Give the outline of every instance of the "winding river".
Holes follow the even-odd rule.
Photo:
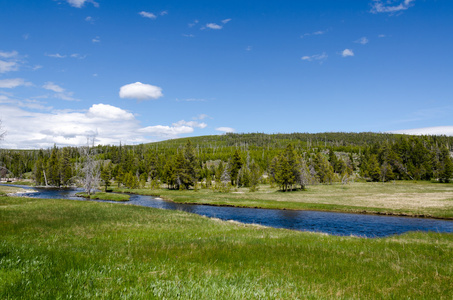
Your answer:
[[[284,228],[294,230],[321,232],[334,235],[347,236],[351,235],[363,237],[383,237],[413,231],[453,232],[453,221],[432,219],[386,216],[329,212],[262,209],[222,207],[202,205],[180,204],[149,196],[131,195],[130,200],[127,204],[164,209],[178,210],[224,220],[232,220],[244,223],[251,223],[278,228]],[[81,189],[64,189],[32,188],[37,192],[31,193],[22,193],[23,196],[38,198],[58,198],[75,200],[90,201],[74,196]],[[17,186],[22,188],[31,189],[26,186]],[[113,201],[98,201],[117,203]]]

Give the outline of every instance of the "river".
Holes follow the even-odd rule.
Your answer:
[[[261,209],[224,207],[190,204],[179,204],[150,196],[132,195],[128,204],[164,209],[178,210],[224,220],[232,220],[244,223],[250,223],[279,228],[284,228],[294,230],[320,232],[335,235],[347,236],[351,235],[370,238],[377,237],[383,237],[413,231],[453,232],[453,221],[422,218],[384,216],[330,212],[289,210]],[[32,188],[38,192],[21,194],[28,197],[41,198],[57,198],[86,201],[93,201],[74,196],[81,189],[62,189]],[[113,201],[98,201],[118,203]],[[17,186],[24,188],[31,188],[24,186]]]

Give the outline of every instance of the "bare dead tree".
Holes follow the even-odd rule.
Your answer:
[[[92,149],[89,145],[89,140],[86,146],[79,149],[82,158],[84,159],[83,164],[81,178],[84,189],[87,194],[90,195],[92,191],[93,193],[98,186],[101,178],[99,162],[95,160],[94,153],[92,153]],[[93,139],[93,145],[94,143],[94,137]]]
[[[6,135],[6,131],[3,130],[2,125],[2,121],[0,118],[0,141],[3,140]]]

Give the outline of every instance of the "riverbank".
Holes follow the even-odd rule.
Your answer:
[[[124,189],[114,188],[114,192],[132,193],[155,196],[178,203],[257,208],[291,210],[310,210],[398,216],[431,218],[453,220],[453,184],[444,184],[436,183],[403,181],[405,182],[379,183],[351,183],[347,185],[338,184],[309,186],[307,191],[281,192],[267,185],[261,185],[259,191],[251,193],[246,188],[238,189],[233,193],[221,193],[206,189],[183,191],[163,189]]]
[[[19,187],[15,187],[11,186],[0,185],[0,196],[15,196],[15,195],[27,192],[32,192],[34,191],[27,190]]]
[[[113,299],[124,298],[144,299],[163,298],[253,299],[348,298],[426,298],[437,299],[448,298],[453,292],[452,270],[453,260],[453,234],[413,233],[379,239],[365,239],[269,228],[217,220],[181,212],[107,203],[12,197],[0,197],[0,217],[2,224],[0,248],[2,267],[0,271],[0,299],[25,298],[51,298],[70,297],[79,299],[100,297]]]
[[[93,200],[103,200],[112,201],[125,202],[130,201],[130,195],[126,194],[109,193],[103,192],[97,192],[90,195],[87,194],[89,193],[83,192],[79,192],[81,193],[76,193],[75,196]]]

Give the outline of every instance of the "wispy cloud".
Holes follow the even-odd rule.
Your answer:
[[[303,56],[301,59],[305,61],[320,61],[321,63],[328,59],[328,55],[324,52],[321,54],[317,54],[309,56]]]
[[[381,0],[373,0],[372,4],[370,5],[372,6],[371,13],[377,14],[378,13],[386,13],[393,14],[401,12],[408,9],[414,5],[415,0],[389,0],[385,1]]]
[[[92,6],[99,7],[99,4],[96,2],[92,0],[67,0],[70,6],[78,8],[82,8],[85,4],[86,3],[90,3],[94,5]]]
[[[208,23],[207,25],[206,23],[206,28],[217,30],[219,30],[223,28],[224,27],[215,23]]]
[[[21,78],[14,78],[12,79],[6,79],[0,80],[0,88],[10,88],[8,89],[15,88],[21,86],[30,86],[33,84],[29,82],[28,82]]]
[[[54,58],[66,58],[67,56],[68,55],[63,55],[59,53],[54,53],[56,54],[45,54],[46,56]]]
[[[341,55],[344,57],[350,57],[354,56],[353,50],[349,49],[345,49],[343,50]]]
[[[196,36],[192,34],[191,34],[183,34],[181,35],[185,37],[192,38]]]
[[[42,87],[47,90],[49,90],[55,92],[54,97],[62,100],[69,101],[80,101],[77,99],[73,98],[73,92],[69,92],[60,86],[52,82],[46,82]]]
[[[231,133],[235,132],[235,129],[230,127],[220,127],[216,128],[216,130],[224,133]]]
[[[199,21],[198,20],[194,20],[193,22],[188,24],[188,27],[191,27],[189,28],[193,27],[199,23]]]
[[[253,49],[253,47],[252,46],[248,46],[244,49],[247,51],[252,51]]]
[[[101,41],[99,36],[96,36],[96,37],[92,39],[92,43],[100,43]]]
[[[177,122],[172,124],[173,126],[178,127],[186,126],[199,128],[203,129],[207,127],[207,124],[203,122],[202,123],[195,121],[189,121],[181,120]]]
[[[145,18],[154,19],[158,18],[157,17],[154,13],[144,11],[140,11],[142,12],[139,12],[139,15]]]
[[[416,128],[410,129],[396,130],[392,131],[388,131],[388,133],[402,134],[415,135],[440,135],[453,136],[453,126],[438,126],[434,127]]]
[[[358,43],[364,45],[368,44],[369,42],[368,38],[364,37],[362,37],[357,40],[353,42]]]
[[[0,51],[0,58],[4,58],[0,60],[0,73],[6,73],[12,71],[17,71],[19,68],[19,55],[17,51],[6,52]]]
[[[300,38],[302,38],[307,37],[313,35],[323,35],[327,33],[328,32],[327,28],[326,30],[320,30],[313,32],[309,33],[305,33],[300,36]]]
[[[224,25],[220,25],[214,22],[208,23],[203,27],[199,28],[202,30],[206,29],[206,28],[215,30],[219,30],[221,29],[228,23],[233,19],[229,18],[219,21]]]
[[[205,114],[202,114],[198,115],[199,116],[192,118],[195,120],[203,120],[207,118],[212,119],[209,115]]]
[[[85,21],[90,23],[93,24],[94,24],[94,18],[90,16],[87,16],[85,19]]]
[[[177,98],[176,101],[179,102],[205,102],[208,100],[201,98],[189,98],[181,99]]]

